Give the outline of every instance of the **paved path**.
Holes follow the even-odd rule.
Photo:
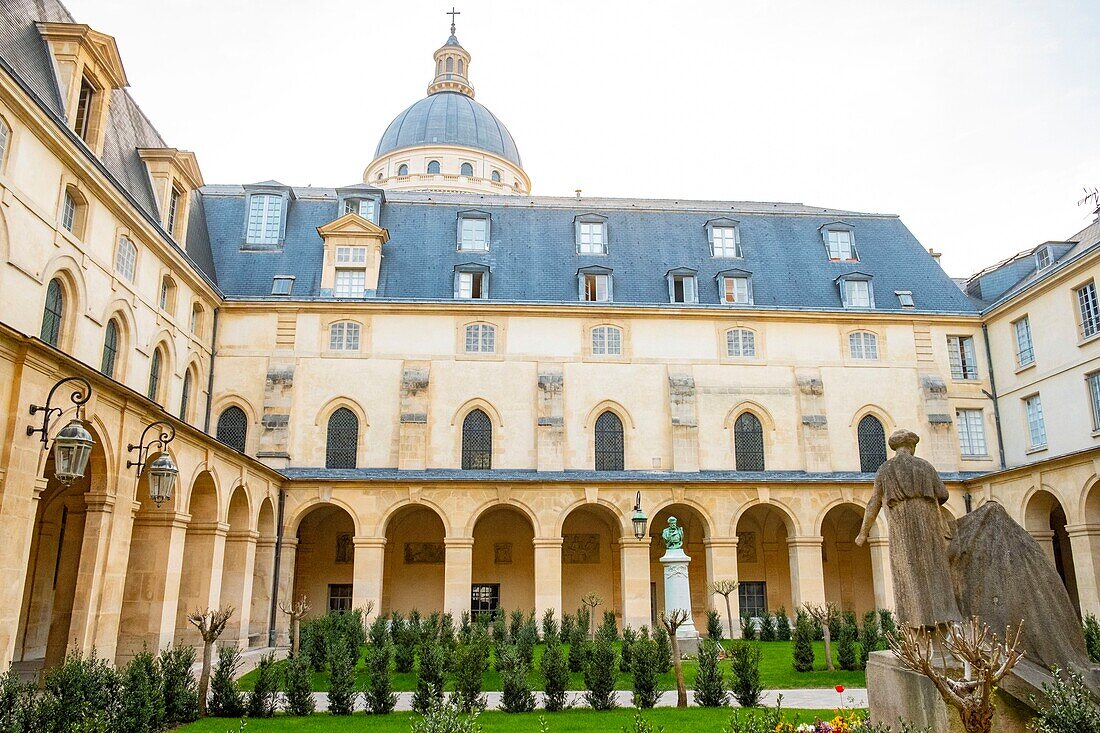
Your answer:
[[[824,709],[834,709],[841,706],[859,708],[867,708],[867,692],[862,688],[845,690],[843,697],[830,687],[822,689],[766,690],[762,699],[765,706],[774,706],[778,696],[783,695],[783,708]],[[397,710],[404,711],[411,710],[412,692],[399,692],[397,696]],[[674,707],[676,703],[676,692],[672,691],[663,693],[658,703],[658,707]],[[615,693],[620,707],[632,707],[632,695],[630,691],[620,690]],[[494,710],[499,708],[501,692],[486,692],[487,709]],[[569,691],[568,697],[573,707],[586,707],[582,691]],[[323,692],[315,692],[314,696],[319,712],[328,708],[328,694]],[[693,694],[690,689],[688,693],[689,705],[694,706]],[[363,703],[361,696],[357,701],[357,709],[362,709]],[[539,697],[541,707],[541,694],[536,692]]]

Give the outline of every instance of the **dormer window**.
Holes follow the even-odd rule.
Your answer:
[[[454,294],[455,299],[488,299],[489,269],[483,265],[469,264],[457,266],[455,273]]]
[[[281,232],[283,207],[284,200],[282,196],[274,194],[251,194],[249,201],[249,210],[247,226],[247,242],[251,244],[278,244]]]
[[[344,214],[355,213],[373,223],[377,223],[376,217],[377,205],[375,199],[365,198],[349,198],[344,200]]]
[[[828,258],[832,261],[859,261],[855,245],[853,228],[846,224],[837,223],[823,227],[821,231]]]
[[[76,114],[74,118],[74,131],[86,142],[90,144],[89,134],[91,130],[91,122],[92,110],[96,89],[86,77],[82,77],[78,96]]]
[[[173,185],[170,190],[167,227],[168,233],[172,236],[178,238],[176,228],[180,206],[183,194],[177,186]]]
[[[295,276],[274,276],[271,294],[279,296],[287,296],[291,295],[293,286],[295,280]]]
[[[579,300],[587,302],[610,302],[612,298],[612,269],[601,267],[589,267],[578,270]]]
[[[607,254],[607,225],[606,218],[598,215],[586,215],[576,219],[576,245],[578,254],[591,254],[602,255]]]
[[[365,294],[365,269],[341,269],[337,268],[335,275],[334,297],[339,298],[363,298]]]
[[[871,277],[863,273],[850,273],[837,279],[843,307],[852,309],[865,308],[874,308],[874,298]]]
[[[719,293],[720,301],[725,304],[752,305],[754,301],[751,273],[743,270],[730,270],[719,273],[717,278],[719,286]]]
[[[667,275],[670,303],[698,303],[697,290],[697,283],[695,271],[686,269],[670,270]]]
[[[484,212],[460,212],[458,219],[458,249],[462,251],[485,251],[489,249],[490,235],[490,216]]]
[[[1034,254],[1037,270],[1042,270],[1048,267],[1052,264],[1053,260],[1052,252],[1049,246],[1044,245],[1037,249]]]
[[[915,306],[913,296],[911,291],[894,291],[897,297],[901,306],[904,308],[914,308]]]
[[[742,254],[740,243],[739,223],[735,220],[722,218],[708,221],[705,227],[711,247],[712,257],[741,258]]]

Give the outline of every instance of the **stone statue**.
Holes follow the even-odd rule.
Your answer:
[[[920,437],[908,430],[898,430],[889,437],[889,445],[896,455],[881,466],[876,474],[873,493],[866,510],[861,530],[854,542],[862,546],[884,503],[888,509],[890,554],[897,617],[901,623],[911,627],[931,628],[962,620],[956,598],[940,506],[948,501],[948,492],[934,467],[928,462],[913,455]]]
[[[684,530],[678,526],[676,517],[672,516],[668,520],[668,525],[662,532],[662,537],[666,545],[666,550],[682,550]]]

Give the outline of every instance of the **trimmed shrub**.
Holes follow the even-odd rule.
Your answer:
[[[337,647],[343,647],[351,651],[354,659],[358,658],[359,648],[367,641],[364,631],[362,611],[357,609],[349,612],[331,612],[302,622],[300,630],[301,650],[308,658],[314,670],[319,671],[326,669]]]
[[[778,641],[790,641],[792,636],[792,631],[789,617],[785,608],[781,606],[775,615],[776,637]]]
[[[121,675],[121,685],[125,691],[120,700],[120,707],[114,729],[121,733],[145,733],[149,731],[160,731],[163,727],[164,701],[163,683],[154,657],[144,650],[129,661]],[[9,731],[9,728],[0,725],[0,731]],[[0,710],[4,707],[0,701]]]
[[[520,713],[534,710],[536,702],[528,678],[528,667],[514,647],[505,647],[498,650],[498,667],[502,666],[500,661],[503,660],[501,710],[510,713]]]
[[[390,640],[388,621],[387,617],[383,616],[378,616],[371,624],[368,633],[368,641],[371,646],[378,646],[387,644]]]
[[[529,669],[532,667],[534,659],[534,651],[535,647],[538,642],[538,628],[532,614],[523,624],[520,629],[518,634],[513,638],[514,647],[520,661]]]
[[[14,669],[9,668],[7,672],[0,676],[0,731],[7,733],[30,733],[36,729],[35,712],[36,703],[35,696],[36,689],[34,683],[23,683]]]
[[[412,709],[422,714],[442,703],[444,698],[445,669],[446,665],[446,654],[442,645],[438,643],[428,643],[421,646],[417,669],[417,680],[416,687],[412,700]]]
[[[720,614],[716,611],[712,609],[707,612],[707,637],[716,641],[721,641],[724,637],[724,632],[722,626]]]
[[[603,620],[597,632],[598,635],[601,635],[608,640],[613,642],[619,640],[619,636],[615,614],[613,611],[605,611],[603,615]]]
[[[1100,623],[1092,613],[1087,613],[1084,620],[1083,628],[1087,651],[1090,661],[1100,664]]]
[[[583,639],[588,639],[591,627],[591,613],[587,606],[582,608],[578,609],[576,617],[576,627],[581,632]]]
[[[776,632],[775,621],[771,615],[766,614],[760,621],[759,640],[767,642],[775,641],[777,636]]]
[[[554,712],[560,711],[565,707],[566,699],[566,690],[569,680],[569,674],[568,667],[560,641],[555,634],[546,639],[546,647],[541,659],[540,668],[543,681],[544,699],[544,705],[547,711]]]
[[[731,669],[731,689],[738,704],[742,707],[756,707],[760,705],[761,694],[763,690],[760,675],[760,663],[762,654],[760,645],[744,641],[736,641],[730,649]]]
[[[840,614],[836,613],[830,617],[828,624],[830,635],[830,639],[835,641],[839,639],[843,628],[845,624]]]
[[[509,620],[509,639],[514,643],[516,638],[521,634],[524,626],[525,620],[523,612],[517,609],[511,612]]]
[[[450,613],[445,613],[441,616],[439,628],[438,640],[448,656],[455,646],[457,641],[453,615]]]
[[[358,693],[355,688],[355,665],[352,657],[346,648],[336,650],[329,664],[329,677],[328,710],[331,715],[349,715],[354,712],[355,704]],[[382,645],[381,647],[372,647],[372,650],[386,647]]]
[[[391,636],[393,640],[393,648],[391,652],[396,673],[412,673],[415,663],[415,654],[418,642],[419,632],[419,624],[414,631],[412,620],[406,621],[401,619],[400,615],[394,613],[391,628]]]
[[[210,681],[210,698],[207,712],[214,717],[241,717],[245,712],[246,707],[244,697],[236,681],[241,655],[237,646],[227,645],[219,645],[217,652],[218,657]]]
[[[407,623],[407,638],[412,641],[414,649],[418,648],[428,631],[425,627],[424,621],[418,609],[415,608],[410,611]]]
[[[507,625],[503,609],[498,609],[495,613],[492,622],[492,632],[491,636],[493,647],[499,647],[508,644]]]
[[[615,691],[617,657],[611,640],[599,636],[592,644],[590,653],[588,654],[584,671],[584,680],[586,688],[585,698],[591,708],[598,711],[616,708]]]
[[[837,640],[837,663],[840,668],[844,670],[853,670],[857,669],[858,663],[855,644],[855,628],[846,623],[841,626],[840,634]]]
[[[695,701],[702,707],[722,707],[728,703],[728,695],[723,674],[719,666],[719,642],[711,639],[706,639],[701,642],[698,655],[698,668],[695,681],[694,696]]]
[[[166,648],[157,656],[158,675],[163,685],[164,713],[162,719],[165,727],[171,727],[194,721],[198,716],[199,706],[197,682],[192,671],[196,656],[195,649],[191,645],[172,648]]]
[[[476,627],[471,633],[470,643],[458,647],[454,659],[455,693],[456,703],[464,713],[484,709],[485,703],[482,693],[483,675],[488,670],[488,653],[489,643],[482,629]]]
[[[70,654],[60,665],[46,672],[44,686],[36,705],[35,733],[68,733],[72,731],[99,731],[114,730],[122,692],[120,675],[103,660],[93,656],[84,657],[79,654]]]
[[[1100,733],[1100,710],[1093,700],[1080,674],[1073,671],[1062,671],[1054,669],[1054,683],[1043,685],[1043,690],[1049,702],[1040,709],[1037,717],[1033,722],[1033,730],[1037,733]],[[1038,707],[1038,702],[1033,695],[1031,701],[1032,706]]]
[[[479,711],[466,715],[460,710],[453,699],[437,707],[424,713],[421,720],[413,722],[411,726],[411,733],[482,733],[482,726],[476,722]]]
[[[631,673],[632,645],[637,642],[638,638],[637,634],[633,628],[629,626],[624,626],[622,633],[622,641],[620,657],[620,671],[624,673]]]
[[[879,625],[881,634],[886,637],[891,636],[896,633],[897,629],[893,613],[888,609],[878,609],[879,619]]]
[[[808,672],[813,670],[814,662],[814,650],[813,646],[814,634],[814,624],[808,615],[800,612],[797,617],[793,640],[793,667],[796,672]]]
[[[469,643],[472,626],[470,612],[464,609],[460,614],[460,618],[458,630],[458,641],[464,644]]]
[[[747,640],[755,640],[757,637],[757,629],[754,621],[752,617],[744,614],[741,618],[741,623],[742,639]]]
[[[387,714],[393,711],[396,704],[396,694],[393,690],[390,672],[390,665],[393,654],[393,648],[388,645],[369,648],[366,659],[367,673],[367,683],[363,694],[366,711],[370,714]]]
[[[560,639],[567,644],[571,640],[575,623],[574,616],[565,612],[562,616],[560,634]]]
[[[270,652],[260,658],[257,668],[257,675],[254,688],[248,695],[247,710],[248,717],[265,718],[272,717],[276,709],[276,700],[279,687],[279,671],[275,664],[274,654]]]
[[[427,620],[422,625],[422,631],[421,644],[428,642],[439,641],[442,619],[440,612],[436,611],[431,613]]]
[[[630,650],[633,699],[635,707],[646,709],[654,707],[660,695],[658,661],[659,651],[655,642],[649,639],[642,639],[633,643]],[[626,647],[624,642],[624,652]]]
[[[653,629],[652,638],[658,647],[657,667],[661,674],[668,673],[671,669],[673,664],[672,657],[672,648],[670,639],[667,631],[661,624]]]
[[[558,622],[553,608],[547,608],[543,613],[541,625],[542,631],[542,638],[544,642],[549,640],[552,637],[557,637],[559,632]]]
[[[288,659],[284,679],[285,709],[288,714],[296,716],[307,716],[314,713],[316,705],[312,692],[312,683],[309,664],[303,655],[299,654]]]
[[[590,643],[587,638],[587,626],[580,623],[580,615],[578,612],[578,622],[573,624],[569,641],[569,668],[571,672],[583,672],[587,664],[589,652]]]
[[[863,624],[860,630],[860,645],[858,665],[858,669],[866,669],[867,664],[870,653],[877,650],[880,642],[880,636],[878,626],[878,618],[875,610],[869,610],[864,615],[863,620]]]

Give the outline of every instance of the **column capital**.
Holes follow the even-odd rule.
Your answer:
[[[797,536],[793,537],[789,537],[787,541],[788,547],[794,548],[803,547],[812,548],[814,547],[819,548],[823,546],[823,537],[819,536]]]
[[[1045,541],[1049,542],[1054,539],[1055,533],[1053,530],[1028,530],[1028,532],[1035,540],[1040,542]]]
[[[198,535],[211,535],[224,537],[228,535],[230,527],[229,523],[219,522],[210,522],[200,523],[190,522],[188,525],[188,533]]]
[[[37,477],[34,479],[33,498],[35,501],[40,500],[42,493],[47,489],[49,479],[45,477]]]
[[[361,549],[383,549],[388,541],[385,537],[352,537],[353,546],[356,550]]]
[[[618,544],[621,550],[638,550],[645,549],[647,553],[652,544],[652,537],[646,536],[641,539],[633,538],[620,538]]]
[[[289,537],[285,536],[282,540],[282,549],[283,551],[296,549],[299,544],[299,540],[295,537]]]
[[[1069,524],[1065,525],[1065,531],[1070,538],[1077,537],[1096,536],[1100,537],[1100,523],[1084,523],[1080,524]]]
[[[116,502],[115,496],[105,493],[89,493],[84,494],[84,499],[86,510],[90,512],[112,512]]]
[[[560,537],[535,537],[533,540],[533,546],[537,549],[560,549],[563,545],[563,538],[559,536]]]
[[[227,533],[227,542],[249,542],[256,543],[260,535],[257,530],[232,530]]]
[[[715,547],[722,547],[737,548],[739,539],[735,536],[731,537],[712,537],[704,538],[703,543],[704,547],[708,548]]]
[[[445,548],[468,548],[472,549],[474,542],[474,537],[445,537],[444,542]]]
[[[179,512],[172,510],[166,510],[162,512],[154,512],[138,513],[133,521],[136,526],[169,526],[175,528],[186,529],[190,519],[190,514]]]
[[[867,546],[870,548],[882,548],[889,547],[889,537],[869,537],[867,540]]]

